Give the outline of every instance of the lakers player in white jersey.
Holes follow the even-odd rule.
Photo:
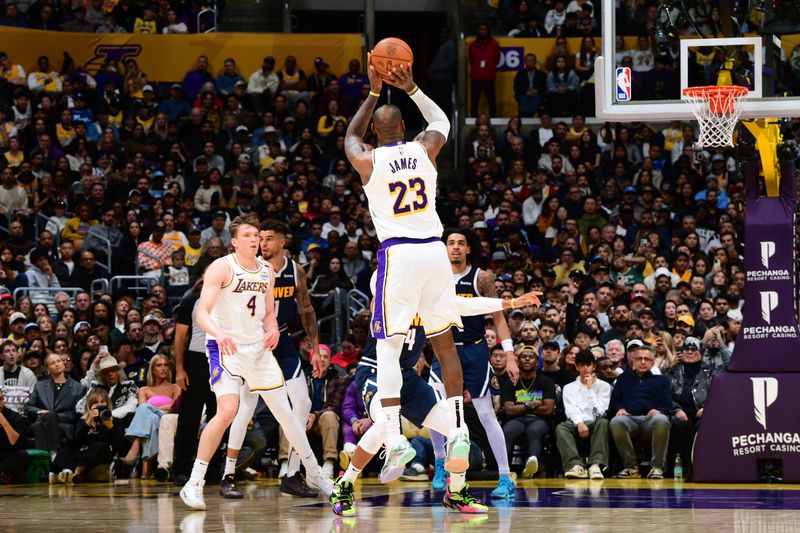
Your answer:
[[[262,397],[306,467],[307,481],[328,496],[332,487],[330,480],[324,479],[308,442],[303,425],[292,414],[281,370],[271,351],[277,344],[279,337],[273,298],[274,274],[270,266],[255,256],[259,248],[258,218],[254,213],[234,218],[229,228],[234,252],[216,260],[208,267],[204,275],[204,283],[197,309],[196,318],[200,326],[206,331],[211,387],[217,397],[217,413],[207,424],[201,435],[196,459],[190,479],[180,492],[181,499],[191,508],[205,509],[203,494],[204,480],[209,461],[238,411],[241,387],[245,386]]]
[[[450,125],[445,113],[415,85],[410,71],[405,65],[394,69],[388,82],[406,91],[428,123],[428,127],[412,142],[405,142],[405,128],[399,108],[387,104],[375,110],[382,86],[381,78],[370,64],[368,71],[371,89],[369,96],[353,118],[348,128],[345,143],[346,156],[361,177],[381,246],[378,252],[378,279],[371,328],[377,343],[377,382],[385,419],[378,422],[386,424],[386,468],[395,468],[413,458],[415,453],[400,431],[400,396],[402,376],[399,360],[405,336],[414,317],[418,313],[425,327],[425,333],[442,365],[443,380],[450,409],[449,434],[446,467],[456,480],[451,489],[457,492],[463,487],[463,474],[468,466],[469,440],[463,417],[463,375],[451,332],[452,327],[461,327],[446,248],[440,239],[443,229],[435,208],[437,178],[436,157],[446,142]],[[362,141],[371,118],[380,147],[374,149]]]

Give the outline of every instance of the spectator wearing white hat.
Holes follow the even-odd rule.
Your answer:
[[[95,360],[90,366],[80,384],[88,388],[87,394],[77,403],[75,408],[78,415],[83,413],[86,400],[90,391],[97,388],[102,388],[108,393],[111,403],[108,407],[112,412],[112,416],[119,420],[124,420],[132,416],[138,404],[137,396],[138,392],[138,387],[133,381],[126,379],[122,371],[127,365],[123,362],[119,362],[110,354],[106,351],[101,351]]]
[[[27,318],[25,314],[18,311],[15,311],[9,317],[9,322],[10,334],[8,335],[8,339],[14,342],[20,348],[24,343],[24,327],[27,322]]]

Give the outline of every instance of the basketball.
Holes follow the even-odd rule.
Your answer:
[[[390,37],[382,40],[376,44],[371,53],[371,63],[381,77],[385,79],[389,77],[391,68],[396,67],[404,63],[410,67],[413,63],[413,53],[409,45],[404,41],[397,38]]]

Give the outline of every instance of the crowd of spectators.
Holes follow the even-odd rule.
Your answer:
[[[217,21],[212,15],[206,16],[200,13],[214,3],[200,0],[186,0],[176,1],[164,0],[142,3],[125,0],[90,0],[78,2],[67,0],[56,1],[30,0],[14,0],[4,4],[0,22],[0,26],[69,32],[86,33],[182,34],[203,32],[214,26]]]
[[[379,245],[360,181],[343,155],[346,124],[370,90],[358,59],[351,60],[346,73],[331,73],[323,56],[304,66],[293,57],[266,57],[256,73],[240,72],[234,57],[212,66],[205,56],[177,83],[161,86],[130,60],[109,63],[93,75],[66,60],[58,72],[44,54],[33,69],[0,52],[0,226],[9,228],[0,245],[0,312],[3,341],[0,468],[5,480],[20,472],[19,449],[35,448],[52,453],[51,482],[85,479],[115,456],[149,476],[155,455],[161,470],[168,470],[179,399],[171,356],[176,302],[188,291],[196,291],[204,268],[230,248],[229,221],[250,211],[288,223],[287,252],[304,267],[320,318],[332,291],[357,289],[367,295]],[[510,454],[517,456],[517,436],[529,437],[523,465],[560,451],[565,461],[547,472],[570,471],[582,476],[570,438],[605,429],[619,452],[618,469],[630,478],[638,464],[628,435],[653,434],[651,467],[665,473],[675,452],[688,459],[692,434],[701,418],[710,376],[726,368],[739,327],[745,275],[742,269],[743,191],[734,160],[715,153],[705,168],[694,166],[688,152],[695,134],[691,124],[608,124],[591,131],[579,113],[567,125],[540,111],[541,125],[526,130],[516,116],[499,135],[483,114],[469,135],[464,176],[455,187],[442,187],[436,206],[444,225],[475,231],[480,243],[478,266],[493,270],[498,295],[507,300],[531,290],[543,291],[542,306],[515,310],[506,316],[525,379],[515,385],[504,378],[503,350],[493,350],[492,365],[498,379],[498,414],[505,424]],[[322,437],[322,459],[333,463],[370,425],[349,378],[369,333],[367,310],[355,318],[344,343],[322,349],[330,370],[309,381],[313,417],[307,427]],[[136,274],[154,279],[147,293],[93,291],[93,280]],[[598,440],[591,456],[603,466],[614,462]],[[606,403],[586,404],[588,395],[573,382],[606,397]],[[637,373],[653,386],[644,393],[629,386]],[[265,423],[260,447],[278,447]],[[496,326],[487,321],[489,346],[497,345]],[[307,340],[297,334],[301,355],[308,358]],[[603,393],[600,381],[616,385]],[[611,423],[597,422],[609,412]]]

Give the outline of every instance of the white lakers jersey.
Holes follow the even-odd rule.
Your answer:
[[[270,274],[269,265],[257,257],[258,268],[254,271],[248,270],[238,263],[234,253],[225,256],[224,260],[230,265],[231,275],[227,284],[223,286],[211,311],[211,317],[233,340],[237,344],[250,344],[262,342],[264,334],[263,322],[266,310],[266,303],[265,298],[268,290],[273,290],[270,286]],[[214,339],[209,334],[206,339]]]
[[[364,189],[369,202],[369,209],[380,241],[400,237],[422,239],[441,236],[443,229],[435,207],[437,172],[424,147],[418,142],[404,142],[380,147],[372,151],[373,169],[371,177]]]

